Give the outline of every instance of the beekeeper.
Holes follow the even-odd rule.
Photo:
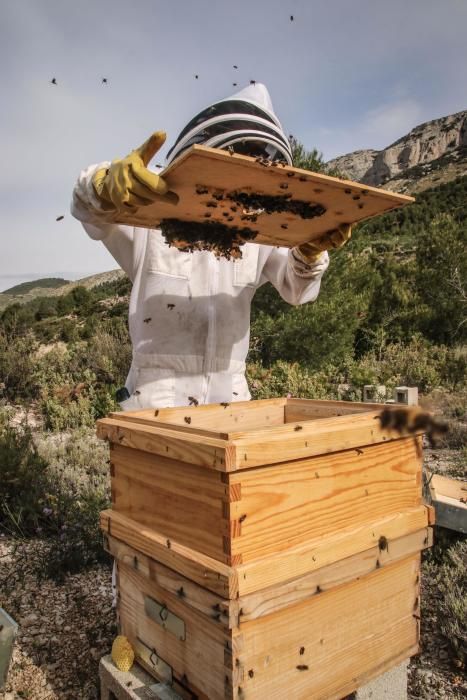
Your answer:
[[[79,219],[90,237],[103,243],[133,283],[129,308],[129,327],[133,348],[133,357],[120,407],[124,410],[152,407],[188,405],[192,396],[199,404],[248,400],[250,395],[245,377],[245,359],[248,352],[251,302],[257,288],[267,282],[272,283],[284,300],[293,305],[314,301],[318,296],[321,280],[329,262],[327,250],[340,247],[350,236],[350,227],[344,227],[317,241],[291,249],[248,243],[242,247],[243,255],[239,260],[218,259],[208,251],[182,252],[166,244],[160,231],[132,227],[115,223],[119,213],[149,204],[167,193],[167,185],[161,177],[146,166],[165,140],[164,132],[156,132],[141,146],[124,159],[90,166],[80,174],[73,193],[72,214]],[[291,146],[274,112],[269,94],[264,84],[252,84],[229,98],[215,103],[196,115],[181,132],[168,155],[169,163],[195,143],[223,149],[232,147],[235,152],[292,162]]]

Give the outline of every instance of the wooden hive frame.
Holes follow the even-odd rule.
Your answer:
[[[158,228],[162,219],[173,219],[198,222],[217,222],[239,228],[248,228],[258,232],[255,241],[259,243],[292,247],[321,236],[343,223],[353,224],[413,202],[412,197],[342,179],[289,166],[265,167],[254,158],[237,154],[231,155],[222,150],[195,145],[167,167],[162,174],[170,189],[178,195],[179,201],[177,205],[169,203],[162,197],[155,203],[141,208],[135,213],[122,213],[118,222],[148,228]],[[289,196],[296,200],[320,204],[325,210],[325,214],[309,219],[303,219],[292,213],[263,213],[252,220],[245,216],[242,206],[237,205],[228,197],[237,191],[270,195]]]

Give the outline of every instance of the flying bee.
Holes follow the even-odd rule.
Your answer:
[[[153,319],[150,317],[143,319],[144,324],[145,323],[148,323]]]
[[[381,428],[395,431],[402,435],[412,434],[422,432],[426,434],[432,447],[435,446],[438,439],[447,433],[449,428],[447,424],[434,417],[431,413],[424,411],[419,406],[408,407],[395,408],[389,407],[384,409],[377,417],[380,420]]]
[[[281,224],[281,228],[283,229],[287,229],[288,228],[288,224]]]
[[[55,77],[53,77],[50,82],[52,83],[50,84],[57,85],[57,81]]]
[[[189,396],[188,398],[190,407],[192,405],[197,406],[199,405],[199,401],[194,397],[193,396]]]
[[[256,85],[256,80],[250,80],[250,84],[255,85]]]
[[[65,216],[61,215],[57,217],[56,220],[56,221],[60,221],[64,219],[64,217]]]
[[[171,303],[168,303],[167,306],[168,309],[171,310],[174,308],[175,308],[175,304]]]

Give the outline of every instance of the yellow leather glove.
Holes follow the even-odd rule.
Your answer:
[[[341,248],[351,237],[351,225],[347,224],[341,224],[338,228],[315,240],[299,245],[296,249],[303,260],[309,264],[317,261],[322,255],[324,251],[328,250]]]
[[[105,209],[128,210],[135,210],[139,207],[150,204],[160,197],[165,195],[164,200],[176,204],[179,198],[173,193],[167,193],[167,184],[160,176],[148,170],[147,165],[166,140],[166,134],[162,130],[154,133],[141,146],[133,151],[125,158],[112,161],[110,167],[100,169],[94,174],[92,182],[95,192],[102,202]]]

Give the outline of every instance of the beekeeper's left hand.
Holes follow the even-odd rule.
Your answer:
[[[324,251],[340,248],[347,243],[351,236],[352,228],[350,224],[341,224],[338,228],[327,233],[322,237],[300,245],[296,248],[303,259],[308,263],[312,263],[316,261],[320,258]]]

